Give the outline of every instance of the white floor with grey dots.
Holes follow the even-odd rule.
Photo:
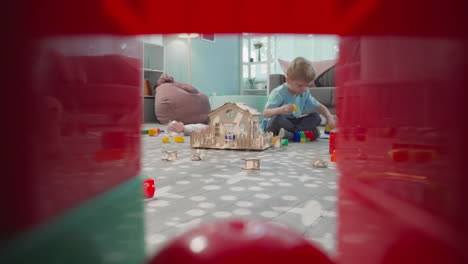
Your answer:
[[[338,174],[335,163],[329,163],[328,168],[313,168],[313,162],[318,159],[329,161],[328,146],[328,138],[322,138],[312,143],[289,143],[289,147],[271,148],[261,152],[224,150],[202,150],[207,153],[203,161],[192,161],[189,137],[185,137],[185,143],[162,143],[161,137],[142,136],[143,152],[142,174],[154,178],[157,189],[154,198],[145,200],[145,225],[147,254],[152,255],[175,235],[191,227],[207,220],[235,217],[240,218],[259,218],[285,225],[295,230],[333,255],[335,248],[336,218],[336,194]],[[244,164],[243,158],[260,158],[260,170],[256,171],[243,170]],[[166,156],[163,151],[178,150],[178,157],[177,161],[162,161]],[[144,128],[163,127],[145,123]]]

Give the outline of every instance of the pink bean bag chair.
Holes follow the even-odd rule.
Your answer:
[[[165,124],[173,120],[181,122],[185,124],[203,123],[207,124],[209,120],[208,114],[211,110],[208,98],[205,94],[201,93],[194,87],[188,84],[175,82],[173,78],[167,74],[163,74],[158,81],[155,90],[155,113],[160,123]]]

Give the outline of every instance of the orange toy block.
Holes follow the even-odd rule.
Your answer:
[[[154,136],[158,134],[158,129],[149,129],[148,132],[149,137],[150,136]]]
[[[336,155],[337,157],[336,152],[334,149],[332,156],[331,154],[330,161],[332,162],[336,162]]]

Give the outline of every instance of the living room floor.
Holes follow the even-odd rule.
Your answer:
[[[145,200],[145,225],[147,254],[152,255],[174,236],[193,226],[205,221],[230,217],[243,218],[259,218],[285,225],[295,230],[326,250],[332,256],[335,250],[336,216],[336,195],[338,174],[335,163],[329,163],[328,168],[313,168],[313,162],[318,159],[329,160],[328,147],[328,138],[322,134],[322,138],[310,143],[292,143],[280,148],[270,148],[264,151],[202,150],[206,157],[203,161],[191,161],[190,137],[185,137],[185,143],[163,143],[160,136],[151,137],[147,135],[142,136],[143,154],[142,174],[155,179],[156,191],[154,198]],[[260,171],[243,170],[245,158],[260,158]],[[162,161],[166,156],[163,151],[177,151],[178,159],[174,161]],[[160,124],[144,124],[142,129],[155,128],[165,128]]]

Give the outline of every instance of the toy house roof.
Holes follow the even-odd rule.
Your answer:
[[[230,106],[233,106],[238,108],[242,111],[245,111],[254,116],[258,116],[262,114],[255,109],[250,107],[243,103],[225,103],[225,104],[218,108],[210,112],[208,115],[211,116],[226,108]]]

